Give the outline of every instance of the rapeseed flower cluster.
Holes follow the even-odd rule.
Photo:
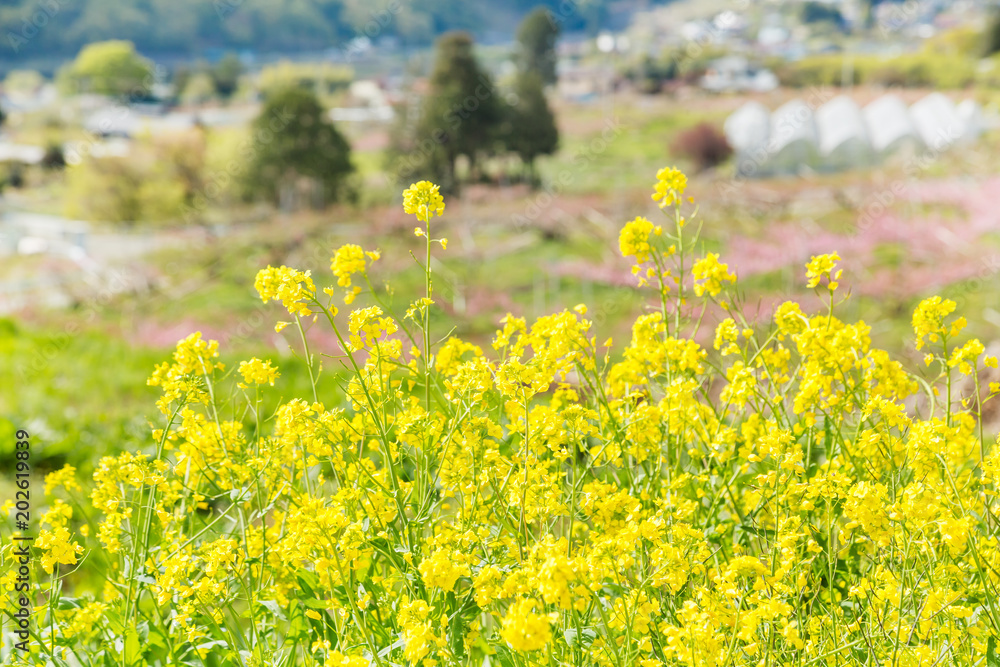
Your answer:
[[[324,366],[303,347],[313,386],[307,397],[285,397],[274,412],[263,412],[261,394],[284,395],[279,368],[252,358],[227,375],[216,343],[195,334],[180,342],[172,361],[156,367],[148,383],[162,391],[148,449],[105,457],[85,484],[69,466],[48,476],[38,560],[33,663],[58,665],[282,665],[367,667],[460,665],[642,667],[991,665],[1000,633],[999,446],[981,427],[978,411],[1000,391],[993,387],[971,402],[953,391],[958,378],[998,364],[977,340],[957,341],[965,321],[952,317],[956,305],[933,296],[919,304],[912,320],[916,343],[929,355],[921,378],[872,344],[868,324],[841,320],[833,300],[820,314],[791,301],[778,306],[769,321],[748,321],[739,310],[738,280],[717,254],[703,254],[681,211],[686,180],[678,170],[660,171],[655,198],[670,211],[662,227],[637,217],[621,232],[620,249],[653,284],[649,311],[638,316],[623,350],[602,343],[584,305],[529,321],[511,314],[501,321],[490,348],[430,329],[433,277],[426,261],[426,290],[401,314],[379,299],[344,316],[318,298],[309,273],[286,267],[264,269],[255,282],[263,301],[278,300],[292,316],[324,318],[341,346],[345,377],[340,394],[318,389]],[[377,257],[348,245],[333,253],[331,272],[347,292]],[[436,186],[421,181],[406,191],[403,209],[425,224],[445,206]],[[834,290],[841,277],[833,254],[812,258],[802,282]],[[13,591],[19,566],[8,541],[0,547],[0,584]],[[697,341],[706,313],[718,315],[711,349]]]
[[[360,286],[352,284],[352,277],[357,274],[367,277],[368,261],[374,262],[380,259],[380,251],[365,251],[359,246],[355,244],[347,244],[337,249],[331,260],[331,271],[336,278],[339,286],[346,289],[344,297],[345,304],[350,305],[362,290]]]

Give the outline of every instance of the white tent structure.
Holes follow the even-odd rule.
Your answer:
[[[903,149],[917,150],[923,145],[904,101],[894,95],[888,94],[874,100],[864,108],[863,114],[870,141],[874,151],[881,154],[888,154]]]
[[[771,116],[767,161],[763,171],[782,174],[798,173],[803,167],[815,167],[818,162],[818,133],[812,108],[802,101],[795,99],[781,106]]]
[[[941,151],[974,141],[986,130],[999,125],[996,117],[987,115],[975,100],[966,100],[957,105],[941,93],[932,93],[907,108],[902,99],[890,94],[872,101],[863,110],[848,96],[840,94],[815,110],[801,100],[792,100],[771,113],[759,102],[747,102],[727,119],[724,126],[726,137],[735,154],[737,175],[744,176],[800,173],[803,168],[830,170],[846,169],[874,164],[878,158],[902,149]]]
[[[873,152],[865,121],[860,108],[850,97],[839,95],[819,107],[814,115],[818,134],[821,163],[822,168],[837,170],[868,165],[873,162]]]
[[[986,128],[985,120],[980,106],[975,100],[967,99],[958,104],[956,110],[957,115],[963,126],[963,140],[968,141],[974,141],[981,135]]]
[[[956,108],[952,101],[941,93],[936,92],[930,94],[910,106],[910,116],[919,135],[925,145],[933,150],[938,151],[947,149],[964,138],[964,124],[959,116]]]
[[[746,103],[726,119],[724,126],[724,131],[728,142],[736,153],[747,152],[767,144],[770,121],[770,111],[760,103],[755,101],[751,101]]]
[[[743,175],[752,175],[768,157],[767,149],[770,127],[770,111],[759,102],[749,101],[728,117],[724,124],[724,131],[727,141],[734,151],[738,172]]]

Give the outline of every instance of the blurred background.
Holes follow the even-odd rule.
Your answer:
[[[156,393],[144,381],[177,341],[195,330],[220,341],[228,365],[251,356],[274,359],[283,370],[273,401],[301,394],[308,381],[294,339],[273,331],[280,309],[261,303],[252,286],[257,269],[284,264],[312,271],[319,287],[332,284],[328,257],[345,242],[383,251],[371,282],[391,282],[399,309],[423,289],[423,274],[408,254],[421,245],[400,206],[402,189],[414,180],[433,180],[446,192],[447,209],[433,233],[451,241],[435,262],[438,329],[487,345],[505,312],[530,317],[586,302],[598,338],[625,342],[631,321],[648,305],[617,248],[618,229],[632,217],[661,215],[650,198],[657,168],[674,164],[688,172],[707,251],[717,252],[738,273],[746,309],[765,317],[787,298],[818,308],[819,300],[804,286],[803,265],[813,253],[840,252],[851,297],[841,313],[871,323],[873,342],[919,365],[908,322],[914,304],[934,292],[954,299],[984,342],[996,341],[1000,317],[1000,134],[1000,23],[995,1],[637,0],[428,0],[11,0],[0,7],[0,456],[10,459],[15,428],[30,429],[42,467],[70,462],[87,471],[104,451],[147,446]],[[330,368],[325,401],[338,402],[337,369]],[[314,332],[320,353],[338,353],[333,337]]]

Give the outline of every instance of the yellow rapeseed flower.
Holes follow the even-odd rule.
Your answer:
[[[916,337],[916,346],[919,351],[926,342],[935,342],[943,335],[956,335],[964,326],[965,322],[964,318],[957,318],[951,327],[947,327],[944,322],[945,318],[955,310],[956,306],[955,302],[949,299],[942,299],[939,295],[922,300],[913,313],[912,324]]]
[[[717,296],[723,288],[723,282],[736,282],[736,275],[730,271],[727,264],[719,262],[719,255],[715,253],[709,253],[706,257],[696,262],[692,268],[692,275],[696,281],[694,288],[696,295],[700,296],[707,292],[712,297]]]
[[[661,234],[661,228],[656,226],[646,218],[639,216],[624,225],[619,236],[619,248],[624,258],[633,257],[638,265],[647,261],[653,251],[649,241],[651,235],[657,235]]]
[[[273,366],[269,360],[265,361],[255,358],[250,360],[241,362],[238,370],[242,374],[245,385],[254,384],[260,385],[266,383],[272,386],[279,375],[278,369]]]
[[[512,604],[508,609],[503,621],[501,635],[511,648],[521,651],[531,651],[543,649],[549,642],[551,638],[551,619],[547,615],[535,613],[536,601],[531,599],[522,599]]]
[[[337,282],[340,287],[346,288],[344,299],[345,303],[349,305],[361,291],[361,287],[352,285],[352,276],[356,274],[366,275],[367,267],[366,256],[372,263],[380,258],[380,251],[364,251],[362,247],[355,244],[347,244],[337,249],[331,259],[331,271],[338,280]]]
[[[808,287],[815,288],[824,276],[829,279],[828,288],[831,292],[836,290],[838,286],[838,281],[843,271],[837,271],[835,275],[832,272],[840,258],[835,251],[834,253],[824,254],[816,256],[812,256],[811,260],[806,264],[808,283]]]
[[[311,314],[311,310],[304,302],[315,297],[316,290],[310,275],[310,271],[301,272],[285,266],[275,268],[269,266],[256,274],[255,287],[263,302],[274,300],[281,301],[283,305],[291,315],[307,316]]]
[[[660,207],[664,208],[676,202],[680,202],[687,185],[687,178],[681,171],[673,167],[660,169],[657,174],[657,181],[652,199],[658,202]]]
[[[445,207],[444,199],[439,192],[439,186],[427,181],[420,181],[413,184],[403,192],[403,204],[404,212],[415,216],[424,223],[428,223],[430,218],[434,215],[441,216]]]

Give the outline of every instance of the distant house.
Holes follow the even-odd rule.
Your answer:
[[[712,24],[713,29],[724,39],[729,39],[741,36],[746,30],[748,26],[748,22],[743,15],[731,10],[726,10],[716,15],[713,19]]]
[[[0,142],[0,163],[9,162],[16,162],[31,165],[35,165],[41,162],[45,154],[45,149],[39,146]]]
[[[612,66],[586,65],[581,65],[573,63],[559,63],[557,89],[560,95],[565,98],[580,99],[606,94],[614,90],[615,84],[615,74]]]
[[[747,58],[740,56],[728,56],[712,61],[709,65],[707,70],[700,82],[701,87],[712,92],[744,91],[763,92],[773,90],[778,87],[779,82],[775,74],[769,70],[751,65]]]
[[[106,107],[91,114],[83,122],[83,127],[88,133],[102,137],[119,137],[126,138],[134,136],[140,128],[140,123],[136,113],[124,106]]]
[[[5,90],[3,96],[3,104],[6,109],[24,112],[33,112],[53,105],[58,102],[58,94],[55,86],[51,84],[44,84],[34,89],[13,91]]]
[[[85,251],[90,226],[86,222],[64,219],[59,217],[17,210],[4,212],[0,219],[0,234],[2,254],[59,254],[78,259],[82,257],[81,252]]]
[[[105,107],[90,114],[83,122],[83,126],[90,134],[104,138],[132,138],[147,133],[154,135],[188,130],[198,125],[210,127],[220,127],[244,125],[252,121],[259,111],[258,107],[254,105],[235,107],[211,108],[194,111],[174,111],[167,113],[149,113],[143,108],[122,105]]]
[[[386,93],[376,80],[360,80],[350,83],[348,99],[352,106],[332,108],[328,113],[328,117],[335,122],[390,122],[394,117],[394,111]]]

